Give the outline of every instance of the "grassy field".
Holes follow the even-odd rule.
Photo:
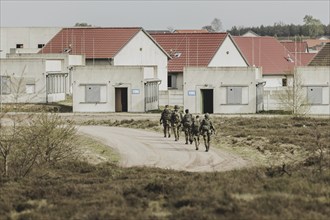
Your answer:
[[[225,172],[201,173],[193,173],[151,168],[121,168],[117,166],[118,156],[96,141],[82,140],[81,148],[84,153],[84,161],[68,161],[22,179],[0,178],[0,219],[328,219],[330,215],[330,172],[329,168],[330,130],[330,119],[294,118],[284,116],[282,117],[265,117],[251,118],[235,117],[227,118],[215,117],[214,122],[217,132],[212,141],[212,147],[223,148],[236,153],[251,161],[254,166],[244,169]],[[113,126],[123,126],[161,131],[158,121],[148,120],[132,120],[119,121],[103,120],[87,120],[82,124],[99,124]]]

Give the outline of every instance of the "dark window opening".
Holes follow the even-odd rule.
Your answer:
[[[172,79],[171,75],[168,75],[168,88],[171,88],[172,86]]]
[[[287,86],[287,78],[283,78],[282,81],[282,86]]]
[[[23,48],[23,44],[16,44],[16,48]]]
[[[38,44],[38,48],[43,48],[45,45],[46,44]]]
[[[213,102],[213,89],[201,89],[202,101],[202,113],[213,113],[213,107],[214,109]]]

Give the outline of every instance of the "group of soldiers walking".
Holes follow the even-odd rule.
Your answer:
[[[203,135],[204,143],[206,150],[204,151],[209,152],[210,146],[211,134],[215,133],[215,129],[211,121],[208,113],[205,114],[203,119],[201,120],[197,114],[194,118],[187,108],[184,115],[179,111],[180,109],[178,105],[175,105],[173,112],[167,104],[161,115],[160,124],[163,124],[164,132],[164,137],[171,138],[171,127],[174,134],[175,141],[179,141],[180,128],[184,131],[185,137],[185,144],[189,144],[195,143],[196,150],[200,149],[199,148],[200,142],[200,135]]]

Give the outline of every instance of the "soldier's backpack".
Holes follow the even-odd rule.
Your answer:
[[[180,113],[178,112],[173,112],[173,123],[180,123],[181,119]]]
[[[192,124],[192,115],[190,114],[185,114],[183,118],[183,122],[184,126],[191,126]]]
[[[203,119],[202,124],[202,130],[207,131],[209,131],[211,128],[211,124],[209,120]]]
[[[165,109],[164,112],[164,119],[167,120],[171,120],[171,110],[169,109]]]

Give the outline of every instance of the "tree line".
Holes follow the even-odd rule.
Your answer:
[[[231,35],[238,36],[242,35],[250,30],[261,36],[289,37],[297,36],[313,38],[326,35],[326,36],[330,36],[330,24],[322,24],[320,20],[313,17],[309,15],[306,15],[303,20],[305,24],[301,25],[291,24],[286,24],[282,22],[277,22],[272,25],[264,26],[264,25],[249,27],[238,26],[234,26],[229,30],[227,30]]]

